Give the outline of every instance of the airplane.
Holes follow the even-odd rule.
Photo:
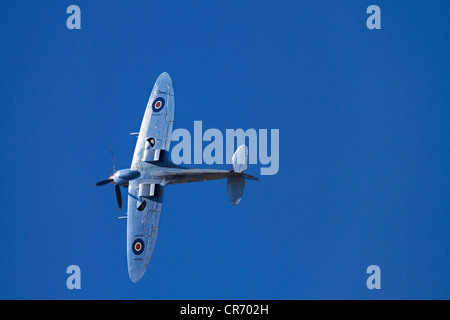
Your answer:
[[[122,199],[120,187],[128,187],[128,200],[126,216],[120,218],[127,220],[127,259],[129,276],[132,282],[137,283],[145,273],[154,249],[159,227],[164,189],[166,185],[222,179],[227,179],[227,191],[230,202],[236,206],[241,200],[246,180],[259,180],[254,176],[244,173],[248,165],[248,149],[246,145],[239,146],[233,156],[230,170],[187,168],[172,163],[169,159],[169,154],[174,117],[174,91],[171,78],[168,73],[164,72],[157,78],[148,101],[139,132],[132,135],[137,135],[137,141],[130,169],[116,170],[112,150],[113,174],[107,179],[94,184],[98,186],[114,183],[117,201],[120,210],[122,206]]]

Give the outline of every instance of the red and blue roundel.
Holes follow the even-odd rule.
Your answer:
[[[165,102],[164,98],[160,97],[159,97],[155,99],[152,104],[152,108],[153,112],[158,112],[162,110],[164,108]]]
[[[133,254],[140,255],[144,250],[144,244],[143,240],[138,238],[138,239],[135,240],[132,245],[132,251],[135,253]]]

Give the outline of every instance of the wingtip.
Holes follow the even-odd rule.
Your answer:
[[[138,283],[142,278],[146,270],[147,266],[147,264],[144,264],[137,268],[133,268],[129,269],[129,276],[130,280],[134,283]]]
[[[169,74],[170,73],[163,71],[165,72],[162,72],[159,76],[160,79],[167,78],[165,79],[171,80],[171,78]]]

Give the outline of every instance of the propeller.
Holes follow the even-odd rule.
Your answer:
[[[95,186],[100,186],[105,185],[112,182],[113,184],[114,182],[114,175],[116,173],[116,169],[115,165],[113,152],[112,149],[110,149],[112,158],[113,166],[113,170],[114,174],[111,177],[105,180],[100,181],[95,184]],[[115,185],[115,189],[116,197],[119,208],[120,209],[122,209],[122,199],[120,187],[119,185]]]
[[[108,180],[103,180],[99,182],[96,183],[95,186],[101,186],[107,184],[114,181],[112,180],[114,179],[106,179]]]
[[[113,152],[111,148],[110,150],[113,164],[113,169],[115,174],[116,170],[115,165]]]
[[[115,187],[116,197],[119,208],[120,210],[122,207],[122,199],[120,187],[119,185],[115,185]]]

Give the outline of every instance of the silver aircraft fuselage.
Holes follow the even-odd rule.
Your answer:
[[[158,232],[162,205],[164,188],[166,185],[222,179],[228,178],[227,188],[228,196],[232,204],[236,205],[240,202],[243,192],[245,181],[244,179],[257,180],[257,178],[242,172],[247,168],[248,158],[248,150],[245,145],[240,146],[233,155],[231,170],[224,170],[181,167],[170,162],[168,158],[175,112],[174,93],[171,77],[165,71],[158,78],[150,95],[138,135],[135,150],[130,168],[116,171],[113,158],[114,174],[106,180],[100,181],[95,185],[103,185],[111,182],[115,184],[116,195],[120,209],[122,204],[120,186],[128,188],[127,215],[121,218],[127,218],[127,257],[129,277],[134,282],[138,282],[145,272],[153,252]]]

